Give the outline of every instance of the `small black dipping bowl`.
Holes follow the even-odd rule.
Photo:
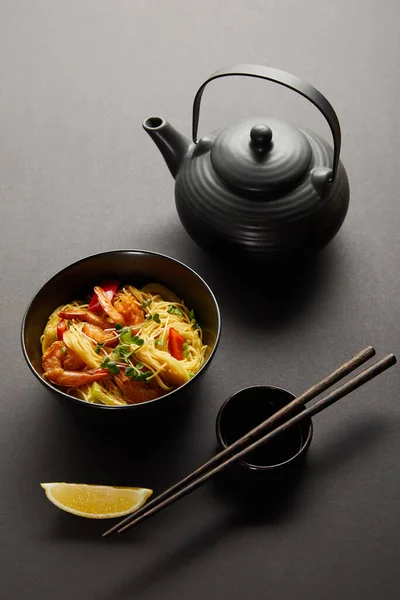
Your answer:
[[[216,423],[216,433],[219,451],[224,449],[272,415],[295,398],[293,394],[281,388],[270,386],[259,385],[242,389],[226,400],[218,412]],[[266,479],[274,479],[278,480],[292,472],[298,470],[305,456],[312,439],[313,431],[312,419],[307,417],[301,422],[274,438],[264,446],[250,453],[233,465],[235,469],[235,474],[246,480],[260,481]],[[300,413],[305,407],[298,408],[291,416]]]
[[[115,250],[86,257],[66,267],[55,275],[41,287],[27,308],[22,325],[22,347],[24,356],[30,368],[42,385],[55,394],[64,405],[75,407],[85,414],[97,418],[100,414],[108,423],[112,419],[125,420],[132,417],[136,420],[139,415],[153,416],[170,410],[177,398],[187,395],[210,363],[218,346],[221,324],[219,307],[213,293],[203,279],[189,267],[174,259],[154,252],[138,250]],[[143,403],[115,407],[85,402],[66,393],[60,388],[43,379],[42,358],[40,339],[49,316],[57,306],[79,299],[85,299],[95,286],[106,280],[118,280],[122,285],[129,283],[139,288],[149,283],[158,283],[167,287],[183,300],[188,307],[194,310],[196,318],[202,329],[204,342],[208,347],[205,363],[196,375],[181,387],[159,398]]]

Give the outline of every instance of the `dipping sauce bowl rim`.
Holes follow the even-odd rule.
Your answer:
[[[248,386],[237,391],[226,399],[219,409],[216,420],[216,435],[219,446],[224,449],[229,447],[223,437],[221,429],[221,420],[224,412],[231,401],[237,396],[247,391],[258,389],[271,390],[275,390],[290,395],[292,401],[296,397],[293,393],[279,386],[267,385],[259,384],[261,385]],[[304,439],[300,448],[295,454],[285,461],[272,465],[258,465],[247,462],[244,459],[237,461],[240,466],[244,467],[248,470],[264,472],[275,471],[290,464],[302,454],[306,452],[311,442],[313,435],[313,425],[311,417],[305,419],[309,422],[308,433],[306,439]]]

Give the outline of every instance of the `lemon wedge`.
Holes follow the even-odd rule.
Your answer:
[[[132,513],[140,508],[152,494],[153,490],[145,488],[116,487],[100,485],[78,484],[58,482],[40,484],[44,490],[48,499],[56,506],[65,511],[81,517],[96,519],[117,518]]]

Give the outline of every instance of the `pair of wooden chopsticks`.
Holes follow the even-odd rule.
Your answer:
[[[115,532],[120,533],[146,519],[192,491],[229,466],[257,448],[294,425],[306,417],[315,415],[375,377],[396,363],[396,357],[391,353],[360,373],[300,413],[272,429],[276,423],[292,413],[300,406],[311,400],[343,378],[375,355],[374,347],[369,346],[357,354],[350,360],[343,364],[329,375],[311,387],[288,404],[227,448],[220,452],[186,477],[162,493],[133,514],[128,516],[103,533],[103,538]],[[266,433],[263,437],[254,441],[261,433]]]

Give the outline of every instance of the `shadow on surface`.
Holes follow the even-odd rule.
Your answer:
[[[232,467],[214,479],[211,487],[212,493],[227,505],[233,508],[232,523],[238,525],[247,523],[262,524],[276,524],[285,519],[286,516],[296,508],[297,491],[301,485],[306,463],[302,463],[294,473],[284,478],[270,478],[266,480],[259,480],[251,481],[252,477],[243,476],[239,467]]]
[[[318,454],[313,456],[307,466],[307,457],[301,465],[300,469],[291,477],[283,481],[254,483],[246,489],[237,485],[238,480],[227,472],[223,475],[230,478],[227,485],[221,485],[223,480],[214,482],[218,484],[217,492],[236,506],[235,524],[259,524],[263,523],[277,524],[289,515],[293,517],[296,512],[301,511],[303,503],[302,492],[312,479],[320,482],[331,477],[335,471],[356,457],[360,457],[378,443],[389,429],[389,423],[382,418],[372,417],[362,422],[349,424],[335,435],[326,440],[320,440]]]
[[[185,467],[185,461],[180,461],[189,434],[201,407],[201,397],[204,393],[203,382],[199,382],[184,399],[186,403],[184,409],[180,404],[159,415],[152,414],[147,418],[120,420],[116,421],[92,418],[92,411],[84,411],[80,414],[73,408],[61,405],[53,395],[49,394],[42,406],[42,414],[37,413],[38,427],[41,433],[36,438],[30,455],[25,458],[26,463],[42,465],[37,475],[38,481],[58,481],[119,486],[135,486],[151,488],[156,493],[170,486],[175,479],[182,476],[181,469]],[[89,531],[97,531],[96,524],[78,518],[79,526],[75,527],[69,515],[59,515],[67,518],[58,520],[61,534],[86,538]],[[42,500],[42,489],[38,494],[38,503]],[[102,532],[107,527],[103,525],[98,531]]]
[[[171,550],[167,558],[157,559],[144,570],[133,576],[131,580],[111,591],[107,598],[123,598],[139,594],[160,583],[175,571],[180,570],[216,546],[224,536],[232,535],[238,529],[249,526],[274,526],[286,518],[300,512],[304,503],[302,499],[302,487],[308,485],[311,479],[328,478],[347,461],[365,452],[379,441],[391,426],[382,418],[371,417],[370,419],[356,425],[347,426],[337,436],[327,443],[323,442],[321,451],[317,459],[313,458],[312,467],[305,462],[297,474],[289,480],[271,486],[261,482],[246,488],[228,470],[208,485],[212,495],[221,499],[228,509],[206,528],[202,527],[200,534],[190,534],[180,543],[173,545],[174,536],[170,536]]]
[[[137,423],[133,421],[109,425],[103,421],[89,420],[63,406],[53,406],[51,413],[51,426],[43,435],[34,452],[46,454],[52,452],[52,458],[46,469],[50,474],[47,478],[43,476],[40,480],[120,486],[148,487],[157,493],[169,486],[177,466],[177,459],[182,451],[182,431],[187,429],[188,423],[196,413],[195,404],[198,398],[192,398],[193,402],[183,411],[170,413],[168,418],[159,418],[139,419]],[[81,542],[98,545],[107,543],[100,535],[115,523],[117,519],[95,520],[81,518],[59,511],[41,536],[54,541]],[[116,543],[133,543],[129,536],[115,536]],[[51,477],[51,473],[58,473]]]
[[[194,242],[177,221],[170,228],[165,230],[162,247],[158,247],[157,251],[164,252],[187,264],[202,276],[215,294],[220,306],[223,321],[226,316],[237,319],[244,320],[249,327],[276,329],[295,319],[316,297],[326,294],[337,278],[342,279],[341,273],[345,267],[341,238],[335,238],[321,251],[311,257],[274,265],[255,261],[254,259],[231,256],[223,257],[205,251]]]
[[[203,276],[215,294],[223,312],[222,317],[228,316],[233,319],[244,321],[250,327],[277,329],[284,326],[286,322],[294,320],[311,302],[314,298],[325,294],[327,287],[331,287],[333,278],[337,277],[343,260],[340,254],[340,240],[334,240],[319,253],[309,258],[284,264],[272,265],[258,263],[253,260],[233,257],[223,258],[211,255],[200,248],[183,232],[180,236],[182,252],[190,260],[189,264]]]
[[[232,482],[228,483],[221,478],[218,482],[213,482],[211,486],[216,488],[211,493],[217,493],[221,501],[225,504],[226,508],[213,522],[201,527],[201,531],[194,533],[188,529],[188,537],[177,546],[174,542],[174,537],[170,536],[171,548],[166,558],[157,558],[149,566],[133,576],[131,580],[113,589],[105,598],[126,598],[143,593],[154,586],[158,586],[175,572],[181,570],[203,555],[211,552],[228,536],[234,535],[236,528],[252,524],[259,526],[267,521],[272,524],[276,519],[282,519],[294,503],[295,489],[299,481],[277,487],[272,497],[265,486],[256,486],[247,492],[238,494],[238,485]],[[259,496],[255,497],[257,487]],[[265,493],[260,493],[262,487]],[[143,524],[138,530],[147,525]]]
[[[319,451],[314,455],[312,463],[312,475],[316,478],[328,478],[332,476],[335,471],[340,469],[342,465],[358,457],[362,458],[363,452],[366,452],[379,443],[391,429],[392,423],[380,415],[372,415],[357,423],[353,421],[341,429],[330,432],[329,436],[323,440],[319,440]]]
[[[176,549],[172,548],[165,558],[153,560],[146,568],[141,568],[140,572],[124,583],[118,584],[104,596],[105,598],[116,599],[139,597],[141,594],[155,586],[159,586],[165,580],[172,576],[176,571],[180,571],[201,556],[213,550],[230,531],[231,518],[229,514],[221,518],[219,518],[201,529],[201,532],[193,536],[188,540]],[[174,535],[170,535],[171,545],[174,539]]]

